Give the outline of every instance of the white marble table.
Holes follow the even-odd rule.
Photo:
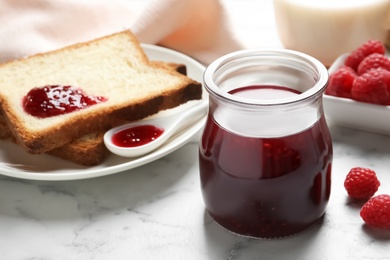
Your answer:
[[[378,193],[390,193],[390,137],[339,127],[331,125],[331,131],[334,143],[334,161],[331,198],[324,218],[312,228],[293,237],[277,240],[257,240],[238,237],[219,227],[205,211],[200,189],[197,154],[198,145],[196,140],[167,156],[150,164],[128,171],[109,176],[85,180],[52,182],[23,180],[0,176],[0,259],[10,260],[18,259],[157,259],[214,260],[218,259],[235,260],[270,259],[329,260],[334,259],[390,259],[390,232],[371,229],[364,225],[359,215],[359,205],[348,200],[343,184],[345,176],[351,167],[358,166],[370,167],[376,170],[382,184]],[[277,40],[272,37],[263,41],[256,31],[268,33],[276,37],[272,23],[266,22],[273,14],[265,11],[259,19],[258,7],[269,8],[271,1],[235,0],[225,0],[233,19],[235,27],[246,41],[249,47],[277,45]],[[245,16],[246,20],[238,19]]]

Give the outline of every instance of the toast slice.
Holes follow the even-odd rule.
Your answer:
[[[190,100],[200,99],[202,95],[202,84],[164,66],[150,62],[134,35],[129,31],[124,31],[87,42],[73,45],[51,52],[39,54],[0,65],[0,100],[7,124],[19,144],[28,152],[37,154],[50,151],[73,141],[85,135],[103,131],[120,123],[124,120],[131,121],[140,119],[156,113],[162,110],[175,107]],[[22,104],[24,98],[32,88],[55,85],[80,87],[88,96],[103,97],[104,101],[73,112],[54,116],[41,118],[27,113]]]
[[[70,161],[81,165],[88,166],[92,166],[97,165],[103,162],[106,157],[108,156],[109,152],[105,145],[103,140],[104,132],[98,132],[85,135],[70,143],[47,152],[48,154]]]
[[[47,153],[73,162],[81,165],[90,166],[97,165],[103,162],[103,161],[107,156],[109,152],[105,146],[103,140],[104,132],[97,132],[88,134],[81,137],[74,141],[52,150],[47,152]],[[187,75],[187,69],[185,64],[172,62],[154,61],[150,61],[156,65],[165,67],[171,70],[176,71],[184,75]],[[11,138],[11,133],[6,122],[0,105],[0,139],[4,139]]]

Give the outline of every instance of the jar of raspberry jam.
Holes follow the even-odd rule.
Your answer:
[[[240,235],[258,238],[277,238],[289,236],[302,231],[311,226],[323,216],[330,196],[332,160],[333,154],[331,137],[324,115],[322,97],[328,81],[328,73],[324,65],[312,57],[299,52],[284,50],[260,50],[238,51],[219,58],[209,65],[204,74],[204,84],[209,96],[209,109],[208,118],[200,140],[199,161],[202,192],[207,211],[216,222],[228,230]]]

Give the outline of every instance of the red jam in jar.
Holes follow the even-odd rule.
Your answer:
[[[330,197],[332,160],[333,156],[332,141],[322,108],[322,94],[327,81],[326,67],[320,68],[325,81],[314,68],[313,76],[305,77],[294,71],[292,76],[303,79],[299,86],[287,87],[291,80],[290,74],[285,81],[281,80],[286,72],[284,62],[271,72],[280,71],[274,84],[262,84],[262,80],[253,85],[235,88],[231,86],[238,81],[234,79],[231,84],[224,84],[230,77],[234,78],[241,73],[233,73],[229,76],[220,73],[210,81],[206,69],[205,84],[209,94],[210,107],[207,121],[200,140],[199,159],[201,186],[203,197],[207,211],[216,222],[230,231],[245,236],[259,238],[277,238],[289,236],[305,230],[323,216]],[[218,86],[227,86],[225,91],[215,90]],[[251,70],[245,69],[243,78],[249,78],[245,73]],[[316,84],[315,91],[309,91]],[[277,85],[281,81],[284,85]]]
[[[70,86],[54,85],[49,85],[42,87],[38,87],[31,89],[23,99],[22,103],[25,111],[29,114],[41,118],[45,118],[69,113],[78,110],[106,101],[107,99],[103,97],[87,96],[81,89]]]
[[[119,147],[135,147],[144,145],[151,142],[163,134],[164,130],[155,126],[151,125],[139,125],[141,126],[136,126],[119,131],[112,136],[112,140],[113,144]]]

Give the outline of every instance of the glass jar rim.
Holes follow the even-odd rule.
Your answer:
[[[244,104],[261,106],[280,105],[286,105],[299,102],[316,97],[319,93],[323,93],[328,83],[329,76],[327,68],[318,60],[311,56],[301,52],[287,49],[246,49],[233,52],[220,57],[209,64],[205,70],[203,77],[206,89],[222,99]],[[318,78],[312,87],[298,95],[282,99],[266,100],[251,99],[238,96],[232,95],[218,87],[214,81],[214,74],[225,65],[243,58],[252,57],[256,57],[254,56],[272,57],[272,56],[281,58],[292,59],[296,59],[306,63],[318,76]]]

